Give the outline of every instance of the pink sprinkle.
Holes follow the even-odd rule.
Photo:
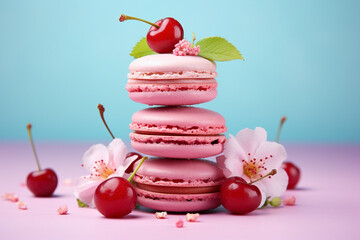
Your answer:
[[[189,222],[196,222],[199,216],[199,214],[197,213],[191,214],[193,213],[187,213],[186,216],[186,220]]]
[[[200,46],[191,47],[191,43],[186,40],[187,39],[182,39],[175,45],[175,49],[173,50],[173,54],[177,56],[184,56],[188,55],[193,56],[197,56],[200,52]]]
[[[184,223],[180,218],[176,223],[176,227],[179,228],[183,228]]]
[[[15,204],[17,204],[18,209],[23,210],[27,210],[27,206],[21,201],[19,201]]]
[[[26,187],[26,183],[25,182],[21,182],[20,185],[22,187]]]
[[[290,196],[288,197],[287,197],[281,202],[285,205],[290,206],[294,206],[296,201],[296,197],[294,196]]]
[[[7,201],[16,202],[18,202],[19,198],[18,200],[18,196],[17,196],[13,193],[6,193],[2,195],[2,198]]]
[[[62,183],[63,183],[64,186],[72,186],[73,182],[71,178],[68,178],[64,179]]]
[[[68,211],[68,209],[67,205],[62,205],[64,206],[60,206],[57,210],[58,214],[61,215],[67,215]]]
[[[155,215],[157,219],[165,219],[167,215],[167,212],[165,211],[163,212],[156,212]]]

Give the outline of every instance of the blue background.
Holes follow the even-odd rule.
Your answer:
[[[39,140],[90,140],[110,139],[98,115],[97,104],[102,103],[106,109],[105,113],[108,123],[116,136],[128,140],[128,126],[132,114],[146,106],[130,101],[125,88],[129,63],[133,60],[129,53],[137,41],[146,34],[149,26],[140,22],[130,21],[119,23],[118,18],[121,13],[140,17],[152,21],[171,16],[179,20],[184,28],[186,39],[191,40],[191,32],[195,32],[198,39],[218,35],[226,38],[240,50],[246,61],[218,62],[218,97],[213,101],[199,106],[220,112],[227,119],[228,133],[234,134],[243,128],[261,126],[267,129],[270,139],[274,137],[281,116],[287,115],[288,119],[281,139],[285,141],[328,142],[360,142],[360,93],[360,46],[360,1],[183,1],[68,1],[0,1],[0,140],[27,140],[26,125],[29,121],[33,123],[34,137]]]

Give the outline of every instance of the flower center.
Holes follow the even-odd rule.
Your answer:
[[[262,171],[263,173],[264,169],[266,172],[267,168],[263,165],[265,165],[265,161],[269,160],[269,157],[271,158],[272,158],[272,155],[268,155],[270,156],[263,159],[262,158],[260,159],[252,158],[250,153],[248,153],[248,160],[242,160],[243,164],[243,171],[246,176],[251,180],[256,179],[263,177]]]
[[[95,165],[93,167],[95,170],[96,174],[92,176],[96,177],[101,178],[107,179],[105,178],[107,178],[116,171],[116,169],[112,169],[107,166],[104,162],[105,161],[101,160],[99,161],[95,161]]]

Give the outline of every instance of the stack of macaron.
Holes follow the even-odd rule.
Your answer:
[[[225,119],[218,113],[206,109],[183,105],[192,105],[207,102],[212,100],[217,96],[216,67],[215,63],[198,56],[178,56],[171,54],[156,54],[139,58],[133,61],[129,67],[128,82],[126,86],[130,97],[133,101],[150,105],[164,105],[159,107],[152,107],[138,111],[133,115],[130,127],[133,131],[130,135],[132,147],[139,152],[153,157],[145,161],[134,177],[135,186],[138,196],[138,201],[140,205],[156,210],[178,212],[195,212],[215,208],[220,205],[220,187],[224,179],[223,173],[215,163],[202,158],[214,156],[222,153],[225,140],[224,132],[226,132]]]

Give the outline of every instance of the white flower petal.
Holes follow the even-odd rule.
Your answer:
[[[109,160],[109,155],[107,147],[101,144],[97,144],[92,146],[84,153],[83,159],[83,163],[84,167],[85,168],[90,172],[96,174],[96,172],[94,166],[96,165],[95,162],[98,161],[103,160],[105,164],[107,164]]]
[[[113,169],[117,169],[120,165],[123,165],[126,157],[127,151],[126,145],[123,142],[120,138],[116,138],[109,144],[108,148],[109,154],[109,161],[108,166]]]
[[[230,134],[228,139],[225,141],[223,154],[224,154],[226,158],[237,158],[246,160],[247,158],[245,153],[242,147],[238,142],[234,136]]]
[[[251,153],[249,154],[254,154],[261,143],[265,142],[267,138],[267,134],[266,130],[260,127],[256,127],[255,130],[249,129],[248,128],[244,129],[237,133],[236,138],[239,144],[245,152],[246,154]]]
[[[132,156],[131,156],[125,159],[123,166],[125,167],[125,170],[129,168],[129,166],[139,157],[136,155]],[[140,161],[141,161],[141,159],[137,160]],[[133,170],[135,170],[134,168]]]
[[[263,191],[259,189],[261,194],[261,201],[258,208],[261,208],[264,204],[266,200],[267,196],[266,195]]]
[[[256,152],[255,153],[254,157],[258,160],[263,158],[264,164],[264,165],[267,169],[269,173],[272,169],[276,169],[280,168],[283,162],[287,157],[286,151],[284,147],[280,144],[275,142],[270,142],[266,141],[266,142],[261,143]]]
[[[221,155],[216,157],[217,166],[222,170],[224,175],[226,178],[230,177],[231,173],[231,171],[226,168],[225,163],[226,157],[223,155]]]
[[[75,190],[74,194],[76,198],[78,198],[84,203],[90,206],[94,206],[93,200],[95,192],[95,191],[98,186],[102,181],[94,181],[86,178],[90,176],[84,176],[80,178],[79,182],[75,188]]]
[[[267,196],[275,197],[279,197],[280,196],[286,191],[288,183],[288,176],[286,172],[281,168],[277,169],[277,173],[270,178],[266,178],[259,181],[258,183],[262,185],[261,189],[265,192]],[[256,183],[253,184],[255,184],[260,188]]]
[[[224,164],[223,164],[228,171],[223,172],[227,175],[234,176],[240,176],[240,178],[243,174],[243,164],[242,160],[246,160],[247,158],[242,148],[238,143],[234,136],[230,135],[228,139],[226,141],[224,145],[224,152],[223,152],[225,156]],[[230,171],[230,175],[229,174]]]
[[[127,179],[129,174],[125,174],[126,168],[123,166],[119,166],[114,174],[116,176],[122,177]]]

